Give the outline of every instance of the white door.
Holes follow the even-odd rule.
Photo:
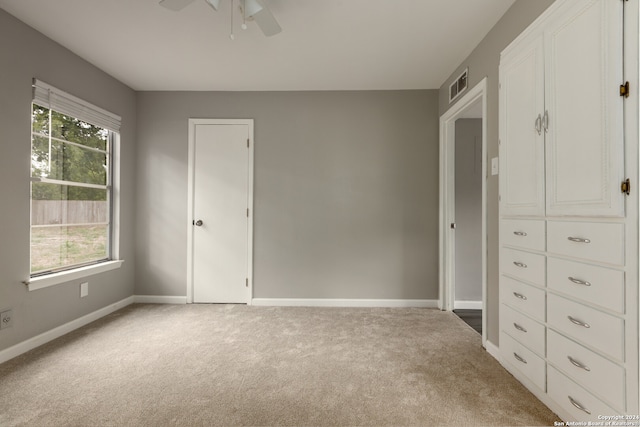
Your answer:
[[[192,133],[193,197],[192,252],[193,268],[192,278],[193,288],[193,303],[248,303],[250,299],[249,280],[250,260],[250,156],[249,143],[253,127],[248,124],[213,124],[201,123],[193,125]]]
[[[624,179],[623,110],[623,99],[619,94],[619,87],[623,82],[623,39],[622,22],[624,1],[589,0],[570,10],[546,32],[545,40],[547,80],[546,103],[548,117],[546,142],[547,168],[547,215],[624,216],[624,196],[620,190],[621,183]]]
[[[501,173],[505,179],[500,179],[500,203],[502,215],[544,215],[545,200],[544,195],[544,135],[542,127],[542,113],[544,109],[544,71],[543,40],[540,36],[535,42],[528,45],[509,58],[502,58],[500,66],[500,161],[503,166]]]

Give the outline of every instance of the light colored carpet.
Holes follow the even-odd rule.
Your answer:
[[[0,426],[27,425],[33,426],[298,425],[434,426],[551,425],[559,419],[482,350],[480,336],[453,314],[430,309],[250,307],[239,305],[132,305],[14,359],[0,365]]]

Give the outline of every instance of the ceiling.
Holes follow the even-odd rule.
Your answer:
[[[255,23],[249,22],[247,30],[242,30],[237,0],[233,0],[235,40],[230,40],[231,0],[222,0],[219,11],[215,12],[202,0],[196,0],[180,12],[173,12],[160,6],[156,0],[0,0],[1,8],[136,90],[216,90],[225,91],[438,89],[516,0],[264,0],[284,30],[281,34],[266,38]]]

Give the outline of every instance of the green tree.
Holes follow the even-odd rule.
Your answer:
[[[106,153],[109,139],[109,131],[55,111],[33,104],[32,119],[32,176],[81,183],[107,185],[108,157]],[[73,186],[74,185],[60,185],[41,182],[32,184],[32,198],[44,200],[106,200],[107,190]]]

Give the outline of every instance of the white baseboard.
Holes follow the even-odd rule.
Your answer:
[[[64,335],[131,304],[134,302],[134,297],[131,296],[74,320],[19,343],[4,350],[0,351],[0,363],[5,362],[26,352]]]
[[[460,301],[456,300],[455,302],[454,300],[454,309],[474,309],[481,310],[483,307],[482,301]]]
[[[133,302],[136,303],[161,304],[187,304],[187,296],[169,296],[147,295],[133,295]]]
[[[409,307],[434,308],[438,308],[438,300],[410,299],[308,299],[286,298],[253,298],[250,304],[258,306],[297,306],[320,307]]]
[[[500,362],[501,360],[500,351],[498,346],[487,340],[484,344],[485,349],[492,357]]]

